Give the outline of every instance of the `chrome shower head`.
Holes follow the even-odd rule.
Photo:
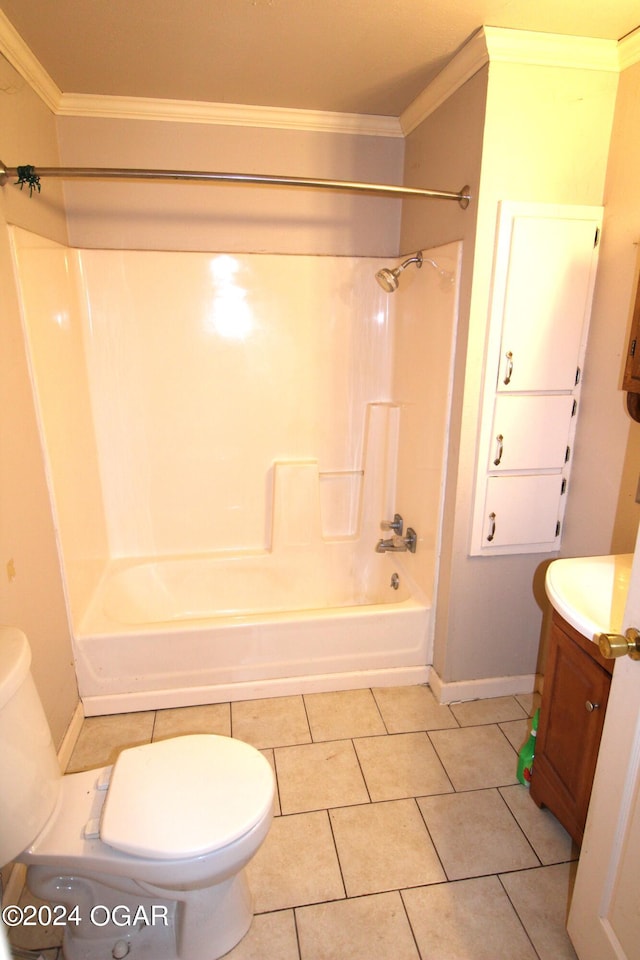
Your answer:
[[[400,275],[405,268],[412,263],[416,263],[419,269],[422,265],[423,259],[421,251],[409,258],[397,267],[392,269],[386,267],[379,270],[375,275],[376,280],[385,292],[392,293],[398,288]]]

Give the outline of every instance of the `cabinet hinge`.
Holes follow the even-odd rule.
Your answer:
[[[558,521],[556,527],[555,535],[557,538],[560,534],[561,527],[561,523],[562,522]]]
[[[598,246],[600,235],[600,228],[596,227],[594,239],[594,248]]]
[[[637,340],[635,338],[631,341],[629,353],[632,358],[636,355],[635,354]]]
[[[567,463],[569,461],[570,457],[570,447],[568,444],[566,448],[565,459],[565,463]]]

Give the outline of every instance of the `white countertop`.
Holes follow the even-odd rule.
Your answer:
[[[546,593],[553,607],[563,618],[586,638],[593,641],[597,633],[621,633],[633,554],[618,555],[561,559],[552,562],[547,570],[545,582]]]

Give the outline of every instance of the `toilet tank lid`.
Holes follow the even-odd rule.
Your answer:
[[[271,812],[274,795],[274,777],[270,764],[257,749],[241,741],[222,736],[204,734],[177,737],[121,751],[113,768],[100,823],[100,837],[108,846],[136,856],[162,860],[181,860],[205,855],[231,843],[247,833]]]
[[[31,651],[25,634],[16,627],[0,627],[0,709],[8,702],[23,683],[29,671],[31,663]]]

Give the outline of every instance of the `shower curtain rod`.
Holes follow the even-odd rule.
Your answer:
[[[342,191],[389,197],[416,197],[457,201],[462,209],[467,209],[471,198],[468,185],[457,192],[444,191],[371,183],[252,174],[145,169],[62,167],[34,167],[29,165],[7,168],[0,160],[0,186],[4,186],[10,177],[17,177],[15,183],[21,186],[28,185],[31,193],[35,189],[40,190],[40,178],[47,177],[66,179],[100,179],[213,182],[283,186]]]

